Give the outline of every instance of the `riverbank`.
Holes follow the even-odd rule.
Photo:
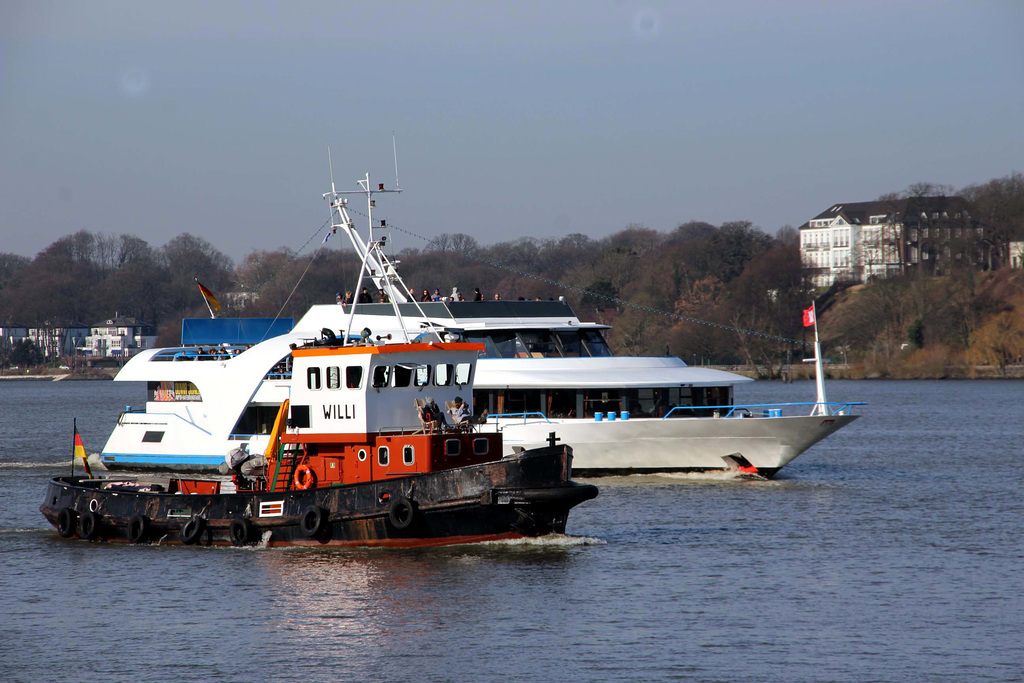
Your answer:
[[[61,370],[35,370],[29,371],[8,371],[0,374],[0,381],[108,381],[113,379],[116,370],[99,369],[73,373]]]
[[[826,380],[848,380],[881,379],[902,380],[925,379],[1024,379],[1024,364],[1007,366],[1001,369],[992,365],[898,364],[887,371],[880,368],[858,364],[829,364],[824,367]],[[702,366],[730,372],[754,379],[761,380],[801,381],[814,379],[814,365],[784,366],[779,377],[767,377],[748,366],[723,365],[719,366]]]

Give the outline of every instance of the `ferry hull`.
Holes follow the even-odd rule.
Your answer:
[[[564,533],[570,508],[597,495],[596,486],[570,482],[572,451],[566,446],[543,448],[500,461],[379,481],[300,491],[178,495],[170,493],[121,490],[109,480],[87,480],[81,477],[60,477],[50,481],[41,511],[62,536],[116,542],[212,545],[321,546],[392,546],[405,547],[453,544]]]
[[[734,469],[736,460],[745,461],[757,469],[757,473],[768,478],[819,441],[852,422],[858,416],[848,415],[720,418],[637,419],[597,422],[590,420],[539,420],[501,425],[506,452],[510,453],[519,448],[529,449],[545,441],[547,434],[554,429],[565,442],[573,444],[574,470],[578,476],[709,471]]]

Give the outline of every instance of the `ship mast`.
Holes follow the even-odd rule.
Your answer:
[[[364,277],[371,279],[385,293],[392,306],[406,342],[411,341],[398,304],[410,301],[408,288],[395,269],[398,262],[388,258],[383,249],[386,243],[386,236],[381,236],[380,240],[374,238],[373,210],[375,206],[375,194],[402,193],[402,188],[386,189],[382,182],[374,190],[367,172],[358,182],[360,190],[337,191],[334,184],[332,168],[331,191],[323,195],[324,199],[329,200],[332,211],[332,231],[342,230],[349,238],[357,254],[361,257],[362,261],[353,301],[343,339],[348,340],[355,314],[356,300],[362,287]],[[367,209],[368,237],[364,242],[347,210],[348,199],[345,195],[360,194],[366,197]],[[411,300],[423,318],[428,318],[413,296]],[[397,181],[397,165],[396,161],[396,185]],[[382,220],[380,227],[385,227]]]

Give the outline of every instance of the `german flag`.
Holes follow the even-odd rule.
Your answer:
[[[194,278],[199,289],[211,310],[211,312],[215,312],[219,313],[221,309],[219,302],[212,292],[195,278]]]
[[[92,478],[92,474],[88,463],[86,450],[85,450],[83,442],[75,424],[74,431],[74,439],[73,458],[81,458],[86,474],[90,478]]]

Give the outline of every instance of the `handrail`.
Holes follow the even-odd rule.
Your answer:
[[[497,425],[501,418],[515,418],[522,417],[525,425],[527,417],[534,416],[539,417],[549,424],[551,422],[543,412],[525,412],[523,413],[505,413],[488,415],[488,420],[494,418]]]
[[[849,402],[829,402],[825,403],[807,402],[774,403],[758,404],[744,404],[713,406],[675,406],[661,419],[667,419],[675,410],[725,410],[729,411],[722,417],[730,417],[738,409],[763,408],[774,408],[786,406],[825,406],[829,407],[840,406],[829,413],[832,414],[847,415],[854,405],[867,405],[867,402],[851,401]]]

